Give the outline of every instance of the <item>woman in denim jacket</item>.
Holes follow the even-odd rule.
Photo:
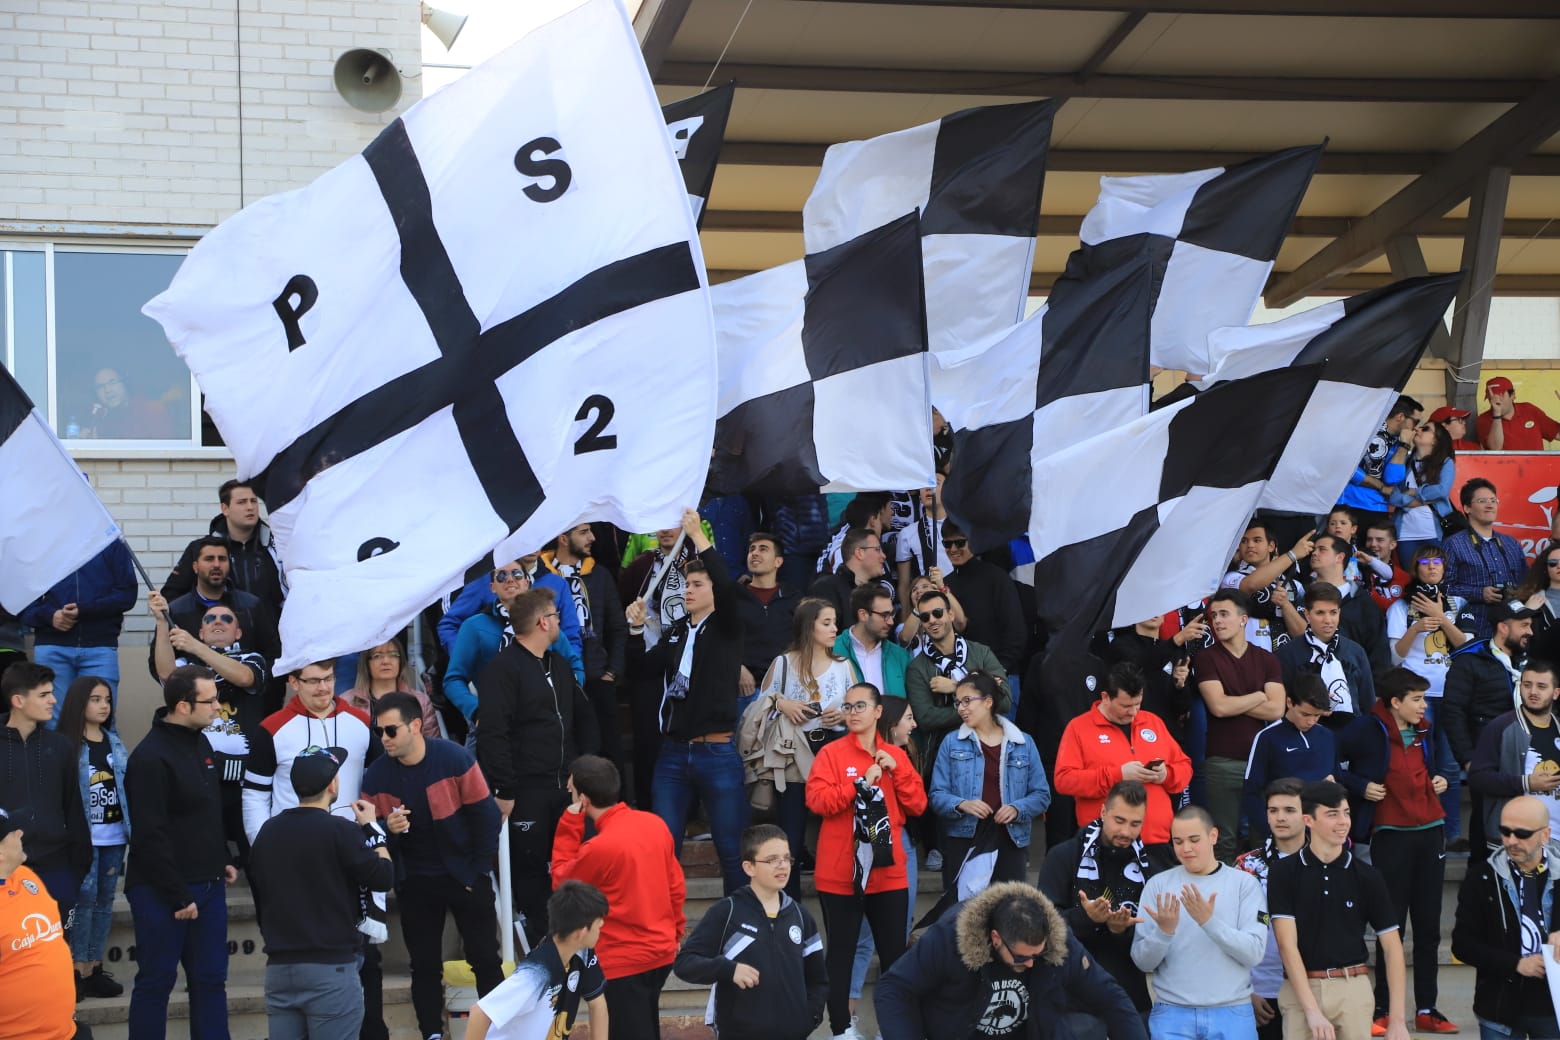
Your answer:
[[[101,965],[111,923],[116,890],[122,875],[130,830],[129,809],[126,801],[125,772],[128,754],[113,725],[111,691],[105,679],[93,676],[80,676],[71,683],[62,706],[57,730],[75,742],[79,750],[79,780],[82,802],[87,812],[93,844],[93,860],[78,897],[70,942],[77,975],[78,998],[120,996],[124,989]]]
[[[990,881],[1024,881],[1032,823],[1045,812],[1052,794],[1034,742],[1004,717],[1008,697],[993,676],[977,670],[961,681],[955,692],[955,706],[963,725],[940,744],[929,791],[930,809],[942,822],[945,890],[952,887],[981,820],[989,818],[998,826],[996,863]]]

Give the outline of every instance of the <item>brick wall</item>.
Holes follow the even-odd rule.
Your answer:
[[[419,5],[408,0],[165,0],[141,4],[95,0],[7,0],[0,8],[0,220],[212,225],[264,195],[302,186],[367,144],[385,124],[420,97],[420,79],[403,77],[400,104],[385,113],[359,113],[336,94],[331,73],[337,56],[354,47],[383,48],[400,68],[415,75],[421,67]]]

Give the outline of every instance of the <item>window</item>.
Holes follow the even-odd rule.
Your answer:
[[[5,363],[63,439],[80,447],[170,449],[202,444],[197,389],[188,369],[168,344],[159,325],[139,312],[145,303],[167,287],[183,258],[183,251],[121,248],[114,245],[0,245],[4,288],[0,319],[3,323]]]

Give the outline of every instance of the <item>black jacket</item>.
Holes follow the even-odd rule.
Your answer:
[[[539,660],[520,642],[513,642],[490,662],[478,679],[477,759],[497,799],[511,800],[522,787],[566,788],[569,767],[580,754],[593,754],[600,748],[594,708],[576,681],[570,663],[560,655],[547,650]]]
[[[946,577],[947,586],[963,606],[967,622],[964,637],[989,646],[1009,673],[1016,673],[1020,668],[1027,640],[1025,620],[1015,583],[1000,567],[979,558],[972,558],[968,563],[951,571]]]
[[[1324,717],[1332,729],[1345,729],[1351,720],[1369,713],[1377,702],[1372,663],[1363,647],[1342,630],[1340,625],[1340,638],[1336,655],[1342,667],[1352,700],[1352,714],[1340,711]],[[1303,634],[1292,638],[1273,652],[1279,663],[1284,683],[1288,686],[1296,676],[1307,673],[1319,674],[1322,666],[1312,663],[1312,647]]]
[[[203,732],[167,722],[168,708],[159,708],[149,732],[130,755],[126,771],[127,798],[135,808],[125,886],[149,885],[169,909],[179,910],[193,901],[187,885],[221,879],[228,861],[223,822],[221,786],[215,756]]]
[[[258,597],[229,585],[218,602],[231,607],[241,629],[241,644],[262,654],[271,663],[279,659],[281,649],[275,614]],[[168,602],[170,624],[198,637],[204,614],[210,609],[193,589]],[[155,633],[148,646],[148,668],[153,678],[158,679],[155,663]],[[286,676],[276,676],[281,680]]]
[[[1149,1010],[1151,1002],[1144,974],[1131,959],[1133,932],[1130,928],[1119,934],[1091,920],[1077,900],[1080,889],[1092,899],[1102,895],[1101,882],[1079,879],[1078,872],[1082,856],[1082,837],[1076,836],[1049,849],[1039,873],[1038,887],[1061,914],[1072,933],[1124,989],[1140,1012]],[[1176,864],[1175,857],[1167,845],[1152,845],[1144,848],[1151,868],[1142,881]],[[1132,861],[1131,849],[1111,853]],[[1120,905],[1120,897],[1112,898],[1113,905]]]
[[[882,1040],[940,1040],[978,1035],[977,1026],[989,1008],[994,988],[1016,977],[1027,992],[1027,1007],[1019,1040],[1061,1040],[1075,1035],[1065,1015],[1082,1011],[1103,1020],[1111,1040],[1148,1040],[1143,1020],[1123,989],[1084,949],[1048,900],[1030,885],[1009,882],[994,884],[946,914],[878,981],[874,1001]],[[992,914],[998,903],[1011,896],[1035,900],[1048,924],[1045,950],[1028,969],[1015,975],[999,967],[990,937]]]
[[[840,631],[851,626],[855,619],[850,609],[850,598],[857,585],[855,573],[843,564],[832,572],[816,579],[808,591],[808,596],[824,599],[836,607]],[[895,593],[892,585],[885,576],[878,580],[886,594],[894,599]]]
[[[78,750],[67,737],[39,725],[24,742],[19,730],[5,724],[0,727],[0,807],[13,814],[24,809],[30,818],[24,817],[25,846],[29,865],[39,871],[71,869],[83,878],[91,865],[93,850],[81,795]]]
[[[592,559],[586,561],[582,576],[590,611],[590,624],[588,628],[581,617],[581,642],[582,662],[587,680],[595,680],[609,672],[620,682],[625,678],[625,653],[628,640],[628,626],[619,595],[616,576]],[[567,583],[567,579],[558,573],[553,551],[541,554],[540,566]]]
[[[822,1021],[829,986],[822,939],[810,913],[782,891],[779,913],[771,920],[751,888],[743,887],[711,907],[685,941],[672,966],[675,973],[686,982],[715,986],[715,1026],[721,1035],[752,1040],[804,1040]],[[761,976],[757,988],[739,991],[730,983],[738,963],[755,967]]]
[[[266,821],[253,845],[248,870],[258,879],[255,889],[268,964],[322,963],[344,964],[353,962],[359,947],[360,889],[388,892],[394,880],[394,865],[365,846],[365,832],[356,822],[313,807],[293,807]]]
[[[1467,642],[1453,652],[1445,681],[1441,706],[1441,721],[1454,755],[1460,764],[1471,763],[1481,731],[1489,721],[1515,709],[1514,684],[1508,669],[1491,653],[1489,641],[1482,639]]]
[[[1352,640],[1364,650],[1373,674],[1377,676],[1385,674],[1392,666],[1391,654],[1387,639],[1384,613],[1367,591],[1343,596],[1340,618],[1340,631],[1344,637]]]
[[[666,734],[671,740],[684,741],[710,733],[734,732],[737,725],[737,696],[743,656],[743,634],[740,614],[736,606],[736,588],[718,551],[713,546],[699,554],[713,584],[714,609],[705,619],[695,643],[687,696],[682,701],[669,701],[670,721]],[[646,655],[652,672],[667,683],[676,675],[689,631],[689,620],[684,618],[675,623]]]
[[[746,584],[738,584],[736,591],[736,603],[743,631],[743,665],[748,668],[756,683],[760,683],[773,660],[788,649],[792,634],[792,624],[796,607],[801,597],[789,586],[779,585],[768,605],[763,604]],[[837,618],[840,632],[854,622],[854,617],[847,621],[842,615]]]
[[[236,541],[229,533],[225,516],[220,513],[210,522],[209,533],[227,541],[230,561],[229,585],[254,595],[267,605],[273,616],[279,616],[286,593],[284,581],[271,530],[265,521],[260,521],[249,540],[244,542]],[[198,554],[197,542],[191,541],[160,591],[170,602],[194,589],[195,581],[193,565]]]
[[[1476,968],[1473,1009],[1477,1017],[1517,1028],[1524,1016],[1554,1015],[1546,980],[1520,975],[1516,969],[1520,958],[1522,927],[1513,896],[1513,872],[1503,849],[1486,858],[1472,857],[1459,891],[1451,943],[1452,953],[1458,960]],[[1555,917],[1555,880],[1560,877],[1560,856],[1551,844],[1545,851],[1550,886],[1542,935],[1544,939],[1560,926]]]

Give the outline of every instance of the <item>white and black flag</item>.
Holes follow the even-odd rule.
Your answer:
[[[923,125],[866,140],[836,144],[828,148],[816,183],[804,207],[804,239],[809,255],[834,248],[913,210],[921,213],[929,348],[935,353],[970,347],[1014,325],[1022,317],[1029,291],[1047,153],[1053,119],[1061,102],[1049,100],[964,110]]]
[[[1122,261],[1134,251],[1132,236],[1149,234],[1156,272],[1151,361],[1158,366],[1204,376],[1211,371],[1206,340],[1214,328],[1245,325],[1253,314],[1273,264],[1320,158],[1324,146],[1305,146],[1272,153],[1236,165],[1177,174],[1102,178],[1099,199],[1079,228],[1083,247],[1070,256],[1065,273],[1055,283],[1048,299],[1054,303],[1086,284],[1090,277]]]
[[[1089,439],[1035,464],[1036,495],[1060,508],[1038,509],[1030,537],[1036,558],[1034,577],[1037,611],[1057,645],[1084,646],[1094,632],[1133,624],[1211,595],[1322,374],[1321,364],[1280,369],[1225,384]]]
[[[719,357],[720,397],[708,492],[714,496],[739,493],[792,494],[932,486],[933,479],[932,429],[926,382],[926,329],[922,299],[921,236],[916,215],[911,213],[851,241],[795,262],[715,286],[712,291]]]
[[[259,201],[214,230],[196,246],[167,291],[146,306],[194,372],[240,471],[264,496],[291,587],[281,622],[281,670],[381,643],[491,551],[513,559],[587,517],[642,531],[668,525],[704,486],[714,421],[715,367],[713,328],[701,254],[683,180],[630,24],[615,0],[590,0],[550,13],[514,45],[393,121],[369,147],[304,189]]]
[[[1098,433],[1132,421],[1147,412],[1153,273],[1147,237],[1139,234],[1137,255],[1093,276],[1075,292],[1052,302],[981,351],[932,356],[944,395],[938,407],[954,429],[953,463],[943,489],[943,505],[968,535],[976,552],[995,548],[1031,529],[1035,510],[1056,506],[1035,491],[1034,476],[1036,462]]]
[[[734,81],[727,84],[663,106],[662,110],[684,180],[696,224],[701,225],[711,191],[734,94]]]
[[[1322,378],[1259,502],[1261,508],[1323,515],[1339,500],[1369,439],[1378,431],[1416,367],[1433,334],[1456,295],[1462,274],[1445,274],[1405,280],[1340,301],[1334,301],[1270,324],[1217,330],[1209,340],[1214,373],[1206,382],[1211,385],[1291,365],[1325,364]]]
[[[7,491],[0,495],[0,606],[18,616],[25,608],[120,537],[120,529],[47,422],[8,370],[0,365],[0,483]]]

